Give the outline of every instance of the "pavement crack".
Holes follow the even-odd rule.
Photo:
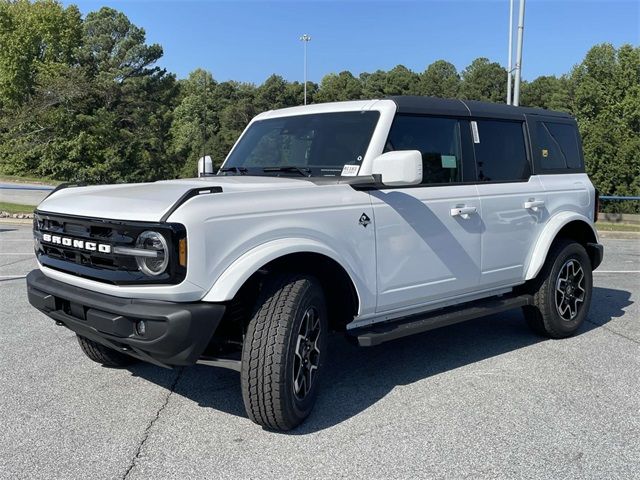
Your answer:
[[[599,324],[586,319],[586,322],[601,328],[615,335],[625,339],[634,343],[640,345],[640,341],[621,333],[614,330],[610,328],[605,324]]]
[[[121,478],[122,480],[126,480],[136,465],[145,444],[149,437],[151,430],[168,404],[170,398],[174,392],[183,372],[183,368],[180,368],[170,387],[168,392],[153,418],[149,422],[145,429],[143,436],[137,447],[136,452],[129,464],[124,474]]]

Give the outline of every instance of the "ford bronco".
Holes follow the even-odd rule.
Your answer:
[[[597,194],[585,172],[581,143],[575,120],[566,113],[478,102],[420,97],[392,97],[387,99],[310,105],[266,112],[254,117],[215,175],[204,161],[198,178],[145,183],[58,188],[36,208],[34,224],[35,247],[39,268],[27,276],[29,301],[34,307],[76,333],[81,348],[90,359],[108,366],[123,366],[136,359],[171,368],[197,363],[239,370],[244,404],[250,419],[269,429],[288,430],[305,420],[314,405],[327,352],[327,332],[341,331],[360,346],[369,346],[492,313],[519,307],[534,332],[556,339],[573,335],[585,319],[592,296],[592,271],[602,262],[603,250],[594,227],[598,206]]]

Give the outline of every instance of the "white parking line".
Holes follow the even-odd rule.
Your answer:
[[[621,273],[619,274],[630,273],[640,273],[640,270],[617,270],[607,271],[597,270],[592,273],[601,274],[616,274]]]
[[[26,275],[12,275],[6,276],[2,275],[1,277],[0,275],[0,279],[10,280],[11,279],[17,279],[26,278]]]

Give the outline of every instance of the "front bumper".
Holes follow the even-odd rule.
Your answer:
[[[194,303],[181,303],[123,298],[103,294],[69,285],[47,277],[39,270],[34,270],[27,275],[28,298],[31,305],[79,335],[139,359],[165,367],[190,365],[195,363],[208,345],[225,312],[225,305],[200,302]],[[145,322],[145,334],[137,334],[136,325],[140,320]]]

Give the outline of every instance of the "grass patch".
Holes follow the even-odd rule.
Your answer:
[[[598,230],[603,231],[613,231],[636,232],[640,232],[640,225],[636,224],[613,223],[605,222],[597,222],[595,225]]]
[[[25,213],[33,213],[35,206],[24,205],[6,202],[0,202],[0,211],[8,212],[12,214]]]
[[[54,180],[44,177],[32,177],[22,176],[4,175],[0,175],[0,182],[26,183],[56,186],[64,182]]]

